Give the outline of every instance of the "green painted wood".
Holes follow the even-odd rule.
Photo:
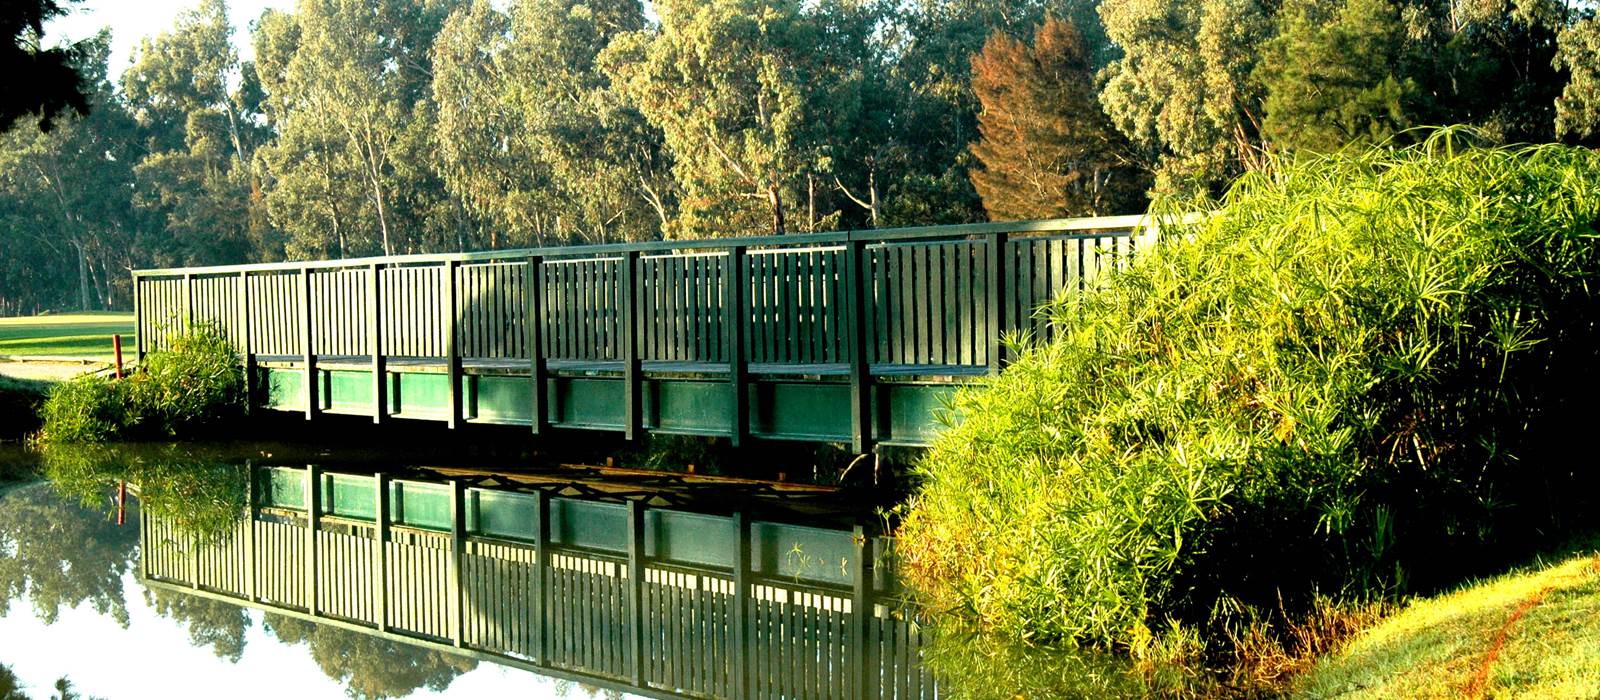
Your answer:
[[[373,620],[375,627],[382,632],[389,631],[389,596],[390,584],[388,576],[388,551],[390,539],[390,483],[387,474],[380,472],[374,475],[375,486],[373,490],[374,524],[373,545],[371,549],[371,576],[375,606]]]
[[[525,334],[524,353],[529,362],[530,380],[530,422],[531,432],[536,435],[541,434],[547,425],[547,413],[546,406],[547,386],[541,333],[543,326],[542,318],[543,312],[544,267],[541,257],[529,256],[525,264],[523,298],[526,304],[523,325]]]
[[[643,294],[636,281],[640,260],[639,251],[629,251],[620,263],[621,273],[619,297],[622,301],[618,324],[620,332],[620,357],[624,364],[624,436],[626,440],[632,441],[638,438],[641,430],[642,398],[638,335],[640,319],[636,318],[635,311],[642,306]]]
[[[444,317],[445,337],[445,357],[447,365],[448,415],[446,422],[449,428],[455,429],[462,417],[461,372],[461,360],[458,342],[461,310],[458,301],[459,271],[460,262],[456,261],[446,261],[444,268],[442,307],[439,313]]]
[[[846,334],[849,340],[850,378],[850,399],[849,403],[852,450],[857,453],[867,453],[871,443],[871,409],[865,319],[869,311],[862,297],[863,260],[865,256],[865,243],[853,242],[846,250],[844,270],[845,316],[848,321]]]
[[[317,586],[319,569],[317,553],[318,549],[316,536],[320,529],[321,500],[319,471],[314,465],[305,469],[306,525],[304,536],[304,562],[302,570],[304,574],[302,599],[309,614],[317,616],[319,609]]]

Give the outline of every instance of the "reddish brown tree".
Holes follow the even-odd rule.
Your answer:
[[[1036,30],[1032,47],[997,31],[973,59],[972,86],[981,104],[979,119],[980,139],[969,147],[979,164],[968,173],[992,221],[1143,212],[1148,175],[1132,158],[1132,148],[1099,107],[1090,57],[1078,29],[1069,21],[1048,17]]]

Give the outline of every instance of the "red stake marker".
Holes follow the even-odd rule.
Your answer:
[[[119,334],[113,334],[113,347],[115,358],[115,378],[119,379],[123,379],[123,369],[122,346],[121,340]]]

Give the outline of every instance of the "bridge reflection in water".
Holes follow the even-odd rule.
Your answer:
[[[675,499],[652,488],[622,489],[484,475],[429,473],[417,479],[326,472],[313,468],[253,467],[249,513],[225,538],[201,538],[158,516],[141,513],[141,575],[150,588],[213,598],[541,673],[652,697],[794,698],[934,698],[938,688],[919,660],[928,633],[906,615],[888,564],[888,541],[864,527],[813,527],[782,522],[748,494],[738,499],[763,517],[699,512],[672,505]]]

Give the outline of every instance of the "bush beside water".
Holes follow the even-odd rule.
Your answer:
[[[139,371],[122,381],[87,375],[55,386],[41,409],[44,440],[51,442],[73,443],[176,436],[193,437],[239,414],[244,404],[244,373],[225,335],[213,325],[199,325],[172,338],[169,349],[147,355]]]
[[[1591,433],[1600,382],[1600,153],[1562,147],[1464,148],[1462,131],[1445,130],[1417,147],[1304,158],[1240,179],[1208,220],[1176,233],[1098,292],[1056,302],[1047,311],[1059,332],[1050,342],[1023,345],[1019,359],[989,386],[959,393],[952,412],[959,417],[916,468],[922,483],[900,527],[905,574],[926,605],[949,620],[1022,639],[1147,653],[1174,629],[1203,630],[1208,640],[1233,638],[1264,610],[1290,617],[1326,594],[1353,601],[1431,589],[1486,570],[1584,525],[1600,474],[1572,456]]]

